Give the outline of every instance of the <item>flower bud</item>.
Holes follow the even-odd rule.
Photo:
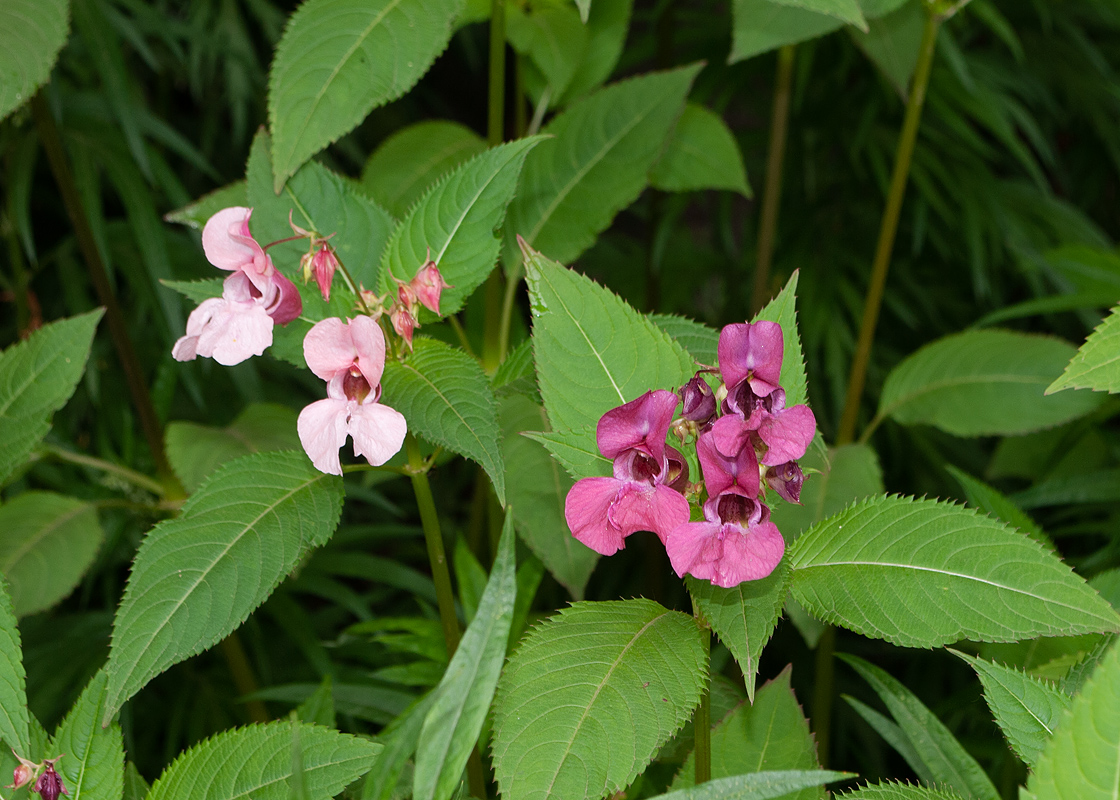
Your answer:
[[[716,401],[712,389],[704,379],[697,374],[677,392],[683,403],[682,417],[701,426],[709,422],[716,413]]]
[[[444,279],[434,261],[428,260],[417,273],[409,284],[415,296],[422,305],[435,313],[439,314],[439,305],[442,288],[451,288]]]
[[[26,785],[32,781],[40,766],[20,756],[13,749],[13,753],[20,762],[15,768],[13,772],[13,783],[4,788],[19,789]]]
[[[796,462],[792,461],[775,466],[766,468],[766,483],[784,499],[795,504],[800,504],[800,495],[805,476]]]
[[[311,266],[315,280],[325,301],[329,301],[330,291],[334,274],[339,264],[335,251],[329,244],[322,243],[312,257]]]
[[[45,760],[45,769],[34,785],[33,791],[40,794],[43,800],[56,800],[60,794],[69,795],[62,782],[61,776],[55,770],[54,765],[61,756],[57,758]]]
[[[390,313],[390,317],[393,327],[396,332],[405,342],[411,351],[414,328],[420,327],[412,311],[399,303],[394,303]]]

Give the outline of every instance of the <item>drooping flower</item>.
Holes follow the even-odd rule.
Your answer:
[[[13,749],[13,754],[20,763],[13,769],[13,783],[4,788],[19,789],[31,782],[42,765],[30,761],[22,757]]]
[[[375,466],[385,463],[401,448],[407,431],[406,419],[397,411],[378,402],[381,394],[380,382],[385,362],[385,341],[380,326],[367,316],[360,316],[348,322],[333,317],[316,323],[303,340],[305,360],[314,374],[327,382],[327,398],[310,404],[298,415],[297,430],[302,444],[315,467],[325,473],[342,475],[339,451],[349,435],[353,439],[354,452]]]
[[[329,301],[333,277],[339,264],[337,256],[333,248],[324,239],[319,241],[301,260],[301,270],[305,282],[314,279],[325,301]]]
[[[60,776],[55,769],[54,765],[62,756],[44,761],[45,769],[34,784],[32,791],[40,794],[43,800],[56,800],[60,794],[69,796]]]
[[[796,461],[792,461],[767,468],[765,478],[767,485],[774,490],[784,499],[793,503],[800,504],[800,495],[805,476]]]
[[[172,353],[177,360],[188,361],[199,355],[210,357],[227,366],[239,363],[254,355],[260,355],[272,342],[272,328],[275,323],[287,324],[302,312],[302,303],[295,285],[275,269],[270,258],[250,234],[248,223],[252,209],[232,206],[212,216],[204,228],[202,239],[205,256],[214,266],[233,273],[224,281],[222,297],[205,300],[189,316],[185,335],[175,343]]]
[[[610,555],[624,548],[624,538],[640,530],[654,531],[664,543],[668,533],[689,519],[689,506],[683,495],[671,487],[687,482],[687,465],[681,454],[666,445],[665,439],[679,400],[673,392],[658,389],[605,413],[597,425],[597,443],[602,454],[613,461],[613,477],[582,478],[568,493],[565,503],[565,518],[575,538],[603,555]]]
[[[415,296],[423,306],[435,313],[439,314],[440,295],[443,288],[451,288],[444,279],[435,262],[429,258],[410,282],[410,286]]]
[[[399,303],[394,303],[390,312],[390,320],[395,331],[404,341],[411,351],[415,328],[419,327],[415,314],[411,309]]]
[[[712,388],[698,373],[677,391],[682,401],[682,417],[689,422],[694,422],[699,428],[705,425],[716,415],[717,407]]]

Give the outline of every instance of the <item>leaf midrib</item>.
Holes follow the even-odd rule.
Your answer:
[[[5,416],[8,410],[26,391],[28,387],[34,383],[59,360],[66,357],[64,352],[57,351],[37,370],[29,371],[26,375],[26,380],[20,382],[8,398],[0,404],[0,416]],[[28,356],[35,355],[29,352],[32,348],[29,346],[23,353]],[[43,411],[29,413],[23,416],[34,416]],[[10,355],[5,352],[5,356]]]

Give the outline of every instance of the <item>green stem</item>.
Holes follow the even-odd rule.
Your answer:
[[[907,104],[885,209],[882,219],[878,242],[865,301],[856,350],[850,372],[844,407],[838,432],[836,445],[848,444],[853,440],[872,346],[901,209],[930,75],[936,40],[942,16],[929,6],[921,43],[918,60]]]
[[[816,648],[815,676],[812,713],[813,726],[816,737],[819,763],[823,769],[829,765],[831,723],[834,680],[834,657],[836,641],[836,628],[828,625],[821,635]]]
[[[511,329],[513,308],[515,304],[517,290],[520,284],[522,273],[522,262],[519,256],[515,265],[511,269],[507,277],[503,296],[500,316],[497,348],[498,352],[498,363],[504,360],[508,352]]]
[[[181,494],[182,490],[171,469],[165,453],[162,432],[143,371],[129,335],[124,315],[113,291],[90,225],[82,204],[53,115],[40,91],[31,99],[31,108],[38,132],[75,233],[76,238],[100,301],[105,308],[107,322],[143,432],[157,470],[164,482]]]
[[[756,265],[750,306],[752,315],[758,312],[769,298],[768,288],[770,277],[773,249],[781,197],[784,153],[788,136],[788,125],[795,49],[793,45],[785,45],[779,51],[772,110],[766,178],[757,244]]]
[[[488,123],[488,141],[491,147],[501,144],[504,139],[504,111],[506,30],[505,7],[505,0],[491,0],[489,72]]]
[[[160,497],[164,496],[167,490],[163,484],[143,474],[117,464],[91,456],[67,450],[46,444],[43,448],[43,453],[63,461],[97,469],[117,476]]]
[[[224,656],[238,692],[242,695],[250,695],[258,691],[258,685],[245,651],[238,635],[235,631],[221,641],[221,650]],[[245,701],[245,706],[251,721],[261,723],[270,721],[270,717],[264,704],[260,699]]]
[[[709,673],[705,675],[706,680],[700,703],[693,716],[694,741],[694,784],[699,785],[711,780],[711,721],[710,690],[711,684],[710,663],[711,632],[694,599],[693,604],[694,613],[697,623],[701,628],[705,642],[705,649],[709,655]]]

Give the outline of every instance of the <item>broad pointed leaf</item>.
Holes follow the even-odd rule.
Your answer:
[[[847,792],[838,796],[838,800],[963,800],[961,796],[951,789],[944,787],[932,788],[901,783],[889,782],[865,785],[852,792]]]
[[[859,2],[855,0],[774,0],[781,4],[802,9],[816,13],[834,17],[844,22],[865,30],[867,26]]]
[[[869,21],[867,33],[849,29],[855,42],[886,76],[903,97],[908,96],[910,80],[917,63],[927,15],[925,4],[920,0],[912,0],[888,15]]]
[[[6,582],[0,579],[0,738],[8,748],[16,750],[25,757],[32,758],[26,692],[26,677],[23,664],[21,639]]]
[[[450,286],[442,291],[440,298],[440,315],[456,312],[466,299],[487,277],[495,265],[502,243],[492,233],[501,226],[508,205],[514,194],[525,159],[529,152],[542,141],[540,137],[532,137],[496,147],[474,158],[443,178],[416,203],[393,232],[381,260],[380,287],[382,292],[395,290],[398,281],[409,282],[429,257],[437,264],[443,277]]]
[[[696,787],[682,789],[655,796],[652,800],[768,800],[790,796],[795,792],[851,777],[849,773],[845,773],[822,770],[793,770],[789,771],[769,771],[716,779]]]
[[[248,206],[247,181],[243,179],[212,191],[190,204],[164,215],[164,221],[176,223],[201,231],[211,216],[224,208],[235,206]]]
[[[530,59],[530,65],[538,71],[538,86],[532,86],[525,80],[534,98],[547,86],[553,98],[558,98],[565,93],[582,59],[587,46],[589,32],[585,22],[571,6],[541,4],[527,12],[516,4],[507,4],[506,9],[506,28],[508,41],[515,50]]]
[[[268,105],[270,126],[274,136],[273,153],[276,193],[310,156],[355,127],[375,108],[401,96],[417,82],[447,45],[452,31],[452,22],[464,4],[460,0],[308,0],[293,14],[278,46],[270,74]]]
[[[753,318],[752,322],[763,320],[778,323],[783,330],[783,358],[780,376],[780,383],[786,394],[786,407],[807,403],[807,379],[796,315],[796,293],[800,271],[795,270],[780,293],[767,303]]]
[[[1120,392],[1120,306],[1117,306],[1097,327],[1069,362],[1061,376],[1046,389],[1046,395],[1069,388],[1083,388],[1112,393]]]
[[[315,470],[302,452],[252,454],[224,465],[186,502],[179,517],[156,525],[140,546],[115,623],[108,665],[109,683],[104,722],[108,720],[128,698],[168,667],[215,644],[239,626],[273,591],[311,548],[325,544],[335,529],[341,512],[342,480]]]
[[[279,800],[288,800],[292,770],[292,723],[287,720],[225,731],[191,748],[174,761],[153,785],[147,800]],[[332,797],[372,767],[382,746],[365,739],[312,725],[298,724],[304,781],[309,797]]]
[[[209,278],[186,281],[177,281],[161,280],[161,284],[183,295],[197,304],[211,298],[220,297],[223,292],[223,278]]]
[[[0,120],[31,98],[40,86],[47,82],[54,64],[69,32],[69,0],[6,0],[0,7]]]
[[[574,800],[598,798],[626,787],[650,761],[659,748],[688,720],[706,682],[707,655],[699,629],[691,618],[644,599],[575,604],[547,620],[525,638],[503,674],[495,703],[493,754],[497,782],[503,796],[529,800],[558,797]]]
[[[57,764],[57,769],[72,800],[121,800],[125,769],[124,753],[121,729],[116,721],[102,728],[102,720],[105,710],[107,678],[103,670],[97,673],[87,686],[57,730],[50,746],[52,758],[66,754]]]
[[[473,620],[467,629],[437,689],[437,699],[425,719],[418,744],[413,796],[416,800],[449,800],[460,782],[463,770],[478,738],[495,690],[505,657],[514,610],[516,591],[515,537],[512,514],[508,512],[491,575]]]
[[[612,464],[598,450],[595,438],[595,428],[590,425],[580,430],[561,433],[553,432],[524,432],[524,436],[543,445],[549,452],[565,469],[575,481],[585,477],[611,475]]]
[[[563,106],[598,88],[610,77],[621,55],[628,32],[633,0],[595,0],[586,21],[587,41],[579,64],[564,96],[559,104]]]
[[[814,616],[872,637],[882,638],[904,646],[931,647],[967,638],[985,641],[1009,641],[1037,637],[1120,630],[1120,616],[1065,564],[1028,537],[968,508],[935,501],[891,496],[866,499],[812,527],[795,542],[788,553],[793,569],[793,594]]]
[[[940,339],[908,357],[886,377],[877,417],[889,417],[904,425],[927,424],[959,436],[1014,435],[1050,427],[1081,417],[1097,407],[1103,398],[1086,391],[1048,397],[1043,392],[1075,352],[1073,346],[1056,338],[999,330],[973,330]]]
[[[0,568],[9,583],[14,611],[18,617],[48,609],[71,593],[93,561],[101,544],[103,536],[95,507],[90,503],[51,492],[31,491],[22,493],[0,508]]]
[[[739,148],[733,134],[719,115],[701,105],[687,103],[666,145],[665,150],[651,171],[650,182],[653,187],[667,191],[688,191],[712,189],[734,191],[749,198],[752,194]]]
[[[815,38],[839,29],[845,24],[838,18],[802,8],[778,3],[771,0],[734,0],[732,8],[732,45],[728,63],[734,63],[788,44],[793,44]]]

